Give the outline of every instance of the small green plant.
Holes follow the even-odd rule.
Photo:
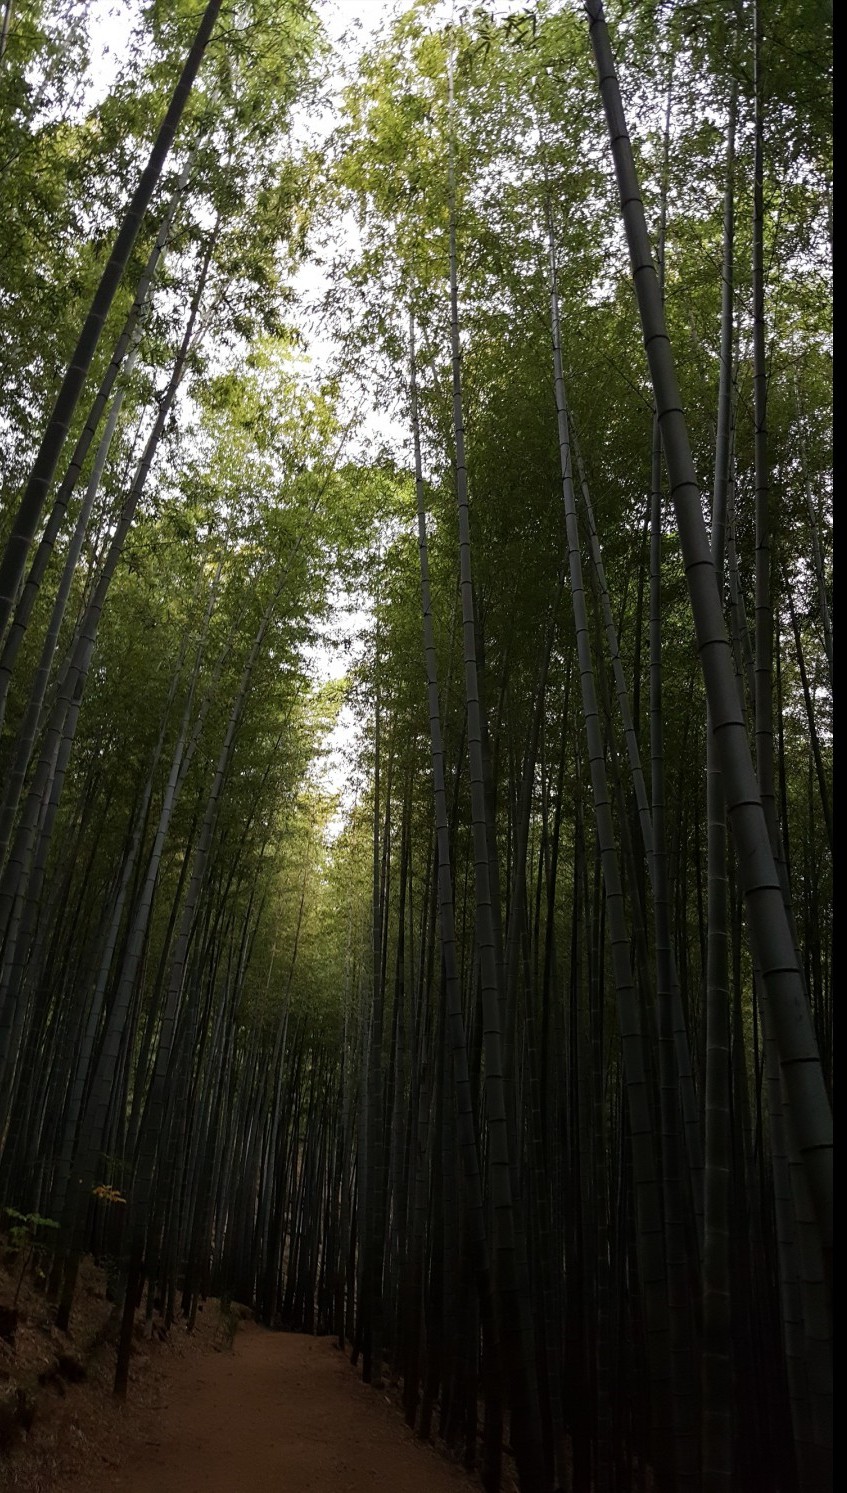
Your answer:
[[[6,1207],[4,1212],[9,1223],[9,1240],[14,1251],[23,1253],[23,1260],[12,1305],[13,1310],[17,1305],[23,1280],[37,1246],[44,1242],[41,1236],[43,1231],[59,1229],[58,1222],[35,1213],[24,1214],[15,1209]]]

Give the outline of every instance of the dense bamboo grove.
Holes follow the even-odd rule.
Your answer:
[[[466,11],[423,0],[385,23],[340,76],[315,6],[300,0],[137,4],[128,56],[98,92],[97,51],[78,0],[9,0],[0,31],[3,445],[0,586],[0,1205],[37,1220],[58,1326],[71,1327],[80,1257],[105,1264],[118,1318],[115,1393],[126,1395],[134,1318],[189,1331],[207,1294],[247,1302],[266,1326],[336,1335],[371,1385],[398,1384],[408,1424],[447,1445],[495,1493],[513,1471],[522,1493],[716,1490],[815,1493],[831,1484],[832,728],[829,19],[818,0],[621,5],[545,3]],[[320,261],[331,367],[304,361],[298,268]],[[319,682],[343,598],[366,618],[341,679]],[[341,787],[320,768],[343,704],[355,718]],[[307,144],[302,121],[335,98],[327,136]]]

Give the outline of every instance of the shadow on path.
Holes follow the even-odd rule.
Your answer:
[[[332,1339],[271,1332],[248,1323],[239,1329],[232,1352],[182,1364],[166,1385],[167,1405],[143,1464],[126,1465],[112,1474],[115,1493],[460,1493],[480,1486],[448,1463],[432,1448],[417,1441],[381,1393],[363,1385]]]

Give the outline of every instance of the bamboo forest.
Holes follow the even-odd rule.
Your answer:
[[[833,829],[831,0],[0,0],[0,1257],[0,1481],[17,1487],[11,1422],[40,1422],[17,1370],[28,1323],[73,1346],[96,1279],[104,1282],[108,1412],[132,1417],[145,1341],[188,1343],[215,1302],[245,1320],[225,1379],[237,1422],[240,1354],[291,1343],[422,1471],[359,1482],[354,1451],[332,1471],[130,1483],[92,1470],[82,1488],[481,1489],[493,1493],[824,1493],[831,1485]],[[280,1367],[259,1442],[299,1391]]]

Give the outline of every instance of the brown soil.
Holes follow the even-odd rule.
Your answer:
[[[268,1331],[245,1319],[245,1308],[235,1307],[222,1314],[219,1302],[207,1300],[190,1337],[178,1322],[164,1340],[147,1341],[139,1320],[131,1365],[129,1400],[121,1407],[111,1395],[114,1360],[113,1332],[103,1330],[110,1310],[102,1298],[100,1273],[87,1261],[70,1341],[50,1326],[47,1303],[24,1287],[14,1353],[7,1349],[0,1373],[9,1394],[17,1382],[33,1385],[35,1413],[32,1426],[8,1456],[0,1456],[0,1489],[26,1493],[325,1493],[479,1493],[479,1487],[438,1450],[417,1440],[404,1424],[395,1397],[365,1385],[333,1340]],[[38,1387],[33,1373],[49,1364],[62,1346],[76,1351],[87,1369],[84,1382],[67,1384],[57,1377]]]
[[[85,1488],[111,1493],[116,1470],[129,1460],[144,1458],[171,1381],[191,1372],[191,1365],[229,1354],[233,1332],[244,1309],[235,1307],[222,1314],[219,1302],[208,1300],[198,1315],[194,1333],[189,1337],[179,1321],[164,1339],[157,1333],[149,1340],[139,1317],[132,1351],[129,1400],[124,1408],[112,1395],[118,1310],[105,1299],[105,1276],[88,1258],[82,1262],[69,1334],[60,1333],[53,1324],[54,1307],[45,1299],[40,1272],[24,1277],[16,1306],[18,1318],[11,1341],[0,1338],[0,1433],[4,1433],[0,1461],[0,1490],[18,1493],[76,1493]],[[0,1266],[0,1308],[10,1308],[19,1275],[17,1264],[10,1273]],[[26,1429],[17,1423],[9,1444],[9,1410],[24,1396]]]
[[[85,1359],[105,1335],[115,1310],[106,1299],[105,1277],[88,1256],[81,1261],[74,1305],[71,1334],[60,1333],[53,1324],[55,1306],[48,1303],[43,1291],[44,1278],[42,1273],[27,1272],[21,1282],[18,1263],[11,1257],[10,1267],[0,1262],[0,1311],[13,1312],[17,1320],[8,1338],[0,1337],[0,1394],[8,1394],[13,1386],[24,1385],[27,1389],[34,1388],[39,1374],[45,1374],[60,1354],[73,1354]]]
[[[161,1410],[145,1417],[147,1434],[134,1440],[116,1466],[88,1470],[61,1485],[61,1493],[325,1493],[469,1493],[480,1488],[431,1447],[417,1442],[386,1395],[365,1386],[333,1341],[268,1331],[247,1322],[239,1327],[232,1352],[159,1358]]]
[[[0,1409],[13,1407],[23,1395],[28,1414],[0,1458],[0,1490],[18,1493],[324,1493],[479,1493],[479,1483],[467,1477],[440,1450],[416,1440],[402,1419],[395,1391],[367,1387],[333,1340],[273,1332],[255,1326],[246,1308],[205,1301],[190,1336],[179,1319],[169,1333],[148,1337],[140,1313],[132,1352],[128,1400],[121,1406],[111,1395],[118,1311],[105,1300],[105,1275],[88,1258],[82,1264],[69,1335],[56,1331],[41,1269],[26,1272],[15,1305],[16,1320],[9,1339],[0,1338]],[[10,1309],[18,1286],[19,1266],[0,1252],[0,1307]]]

